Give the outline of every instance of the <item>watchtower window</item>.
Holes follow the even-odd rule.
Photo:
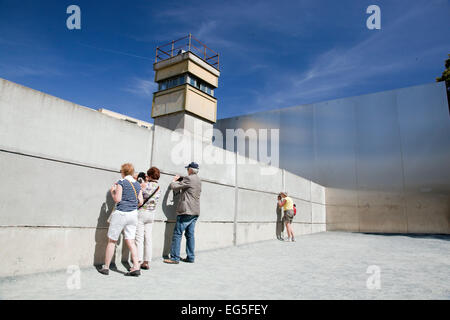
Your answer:
[[[209,95],[214,96],[214,87],[213,87],[204,81],[191,74],[187,73],[182,75],[167,79],[158,82],[158,91],[162,91],[168,89],[187,83],[192,86],[208,94]]]

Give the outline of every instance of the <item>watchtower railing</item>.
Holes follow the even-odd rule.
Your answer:
[[[190,34],[182,38],[178,39],[157,47],[156,49],[155,62],[165,60],[177,55],[181,51],[179,50],[189,51],[193,53],[218,70],[219,70],[219,54],[208,47]]]

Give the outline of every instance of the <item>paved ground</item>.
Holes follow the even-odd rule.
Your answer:
[[[294,244],[275,240],[199,253],[195,264],[166,265],[159,259],[153,262],[152,268],[138,278],[125,277],[120,272],[110,272],[110,276],[103,276],[93,268],[81,269],[80,289],[68,289],[66,283],[69,276],[65,271],[0,279],[0,299],[450,299],[450,236],[428,236],[382,235],[330,232],[300,236]],[[365,272],[373,264],[380,269],[380,289],[367,289],[367,278],[376,279],[374,275]],[[126,271],[121,264],[118,271]],[[369,281],[373,286],[377,283]]]

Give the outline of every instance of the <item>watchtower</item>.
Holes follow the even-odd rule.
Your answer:
[[[215,52],[189,34],[188,36],[182,38],[157,47],[155,61],[153,68],[155,72],[155,81],[158,85],[157,91],[153,94],[152,111],[151,115],[155,124],[172,130],[181,129],[194,133],[194,127],[201,125],[202,131],[209,128],[211,129],[217,118],[217,100],[213,93],[218,86],[218,79],[220,75],[219,66],[219,54]]]

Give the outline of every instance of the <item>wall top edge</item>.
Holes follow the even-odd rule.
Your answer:
[[[24,91],[28,91],[51,98],[56,99],[64,103],[70,104],[74,108],[89,112],[93,114],[98,115],[107,119],[114,121],[121,121],[121,123],[126,123],[130,125],[133,125],[143,130],[150,130],[153,124],[121,114],[102,108],[98,109],[98,110],[85,106],[76,103],[41,91],[20,84],[0,77],[0,81],[4,82],[17,88]],[[130,121],[128,121],[124,118],[132,119],[136,120],[137,123]],[[123,116],[123,119],[113,115],[112,114]],[[148,127],[143,127],[138,124],[144,124]],[[105,110],[108,112],[103,112],[100,110]]]
[[[377,91],[370,93],[366,93],[358,95],[352,96],[342,97],[328,100],[318,101],[313,102],[309,103],[274,109],[245,114],[242,114],[225,118],[218,119],[217,121],[241,118],[263,114],[271,113],[275,113],[281,111],[303,108],[319,104],[322,104],[332,102],[338,102],[344,100],[356,98],[360,97],[364,97],[373,95],[386,93],[386,94],[398,91],[402,91],[411,89],[416,88],[434,86],[443,88],[445,91],[445,82],[431,82],[427,83],[421,84],[405,87],[401,87],[393,89],[382,91]]]

